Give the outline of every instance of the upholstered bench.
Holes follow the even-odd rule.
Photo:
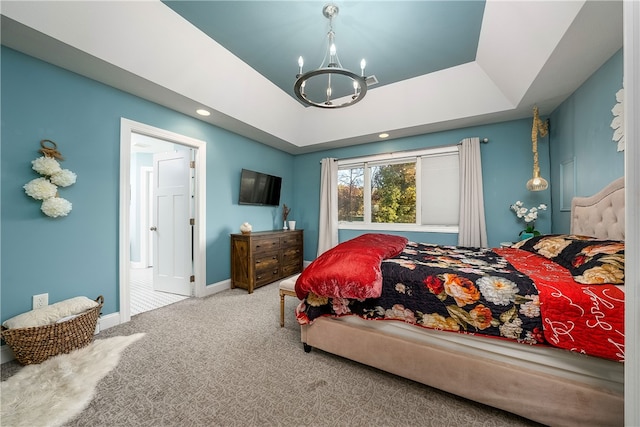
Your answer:
[[[284,316],[285,300],[285,296],[291,296],[296,297],[295,284],[300,274],[296,274],[287,278],[283,280],[279,283],[280,307],[280,326],[283,327],[284,325]]]

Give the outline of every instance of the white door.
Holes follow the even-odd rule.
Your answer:
[[[190,150],[167,153],[154,154],[153,167],[153,222],[151,229],[155,234],[153,249],[153,286],[155,290],[183,295],[191,296],[191,285],[190,278],[193,273],[192,258],[192,246],[190,216]]]

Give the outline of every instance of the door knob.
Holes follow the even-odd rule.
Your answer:
[[[150,231],[156,231],[157,229],[157,227],[153,226],[151,228],[150,226]]]

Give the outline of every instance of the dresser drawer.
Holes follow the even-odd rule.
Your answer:
[[[285,235],[287,236],[280,237],[280,247],[284,249],[285,248],[293,246],[302,246],[303,242],[302,234],[300,233],[296,233],[290,232],[290,234]]]
[[[264,238],[256,239],[252,240],[252,250],[254,254],[261,253],[274,250],[278,250],[280,247],[280,237],[271,237],[269,238]]]
[[[278,268],[279,264],[279,257],[277,251],[267,252],[269,253],[260,254],[256,254],[254,258],[254,270],[256,273]]]
[[[294,264],[282,265],[282,277],[287,277],[302,272],[298,263]]]
[[[282,264],[285,265],[293,264],[297,266],[301,263],[302,259],[302,246],[295,246],[297,247],[292,247],[282,250]]]
[[[282,277],[280,267],[276,265],[270,269],[266,269],[259,271],[255,270],[255,287],[274,282],[275,281]]]

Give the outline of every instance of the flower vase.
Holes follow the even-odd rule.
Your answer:
[[[288,229],[287,225],[287,221],[285,219],[284,222],[283,230],[287,230]]]
[[[520,240],[524,240],[540,235],[541,233],[535,229],[535,224],[532,224],[520,232]]]

